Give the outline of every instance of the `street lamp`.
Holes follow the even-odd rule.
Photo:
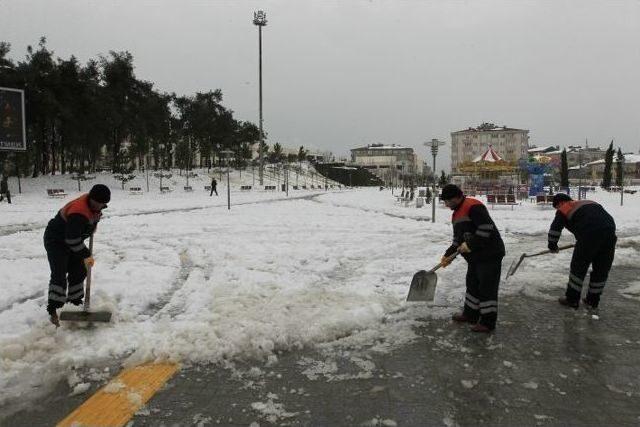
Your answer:
[[[261,187],[263,184],[263,174],[264,162],[262,150],[263,143],[263,124],[262,79],[262,27],[267,25],[266,13],[259,9],[254,15],[253,24],[257,26],[259,31],[259,130],[260,134],[259,151],[259,160],[260,164],[259,169],[259,183]]]
[[[229,179],[230,174],[229,161],[230,157],[234,152],[231,150],[223,150],[219,153],[224,155],[227,163],[227,186],[228,206],[228,210],[230,210],[230,177]]]
[[[436,157],[438,152],[439,146],[443,145],[446,143],[433,138],[430,142],[425,142],[424,145],[431,147],[431,151],[433,158],[433,180],[432,215],[432,222],[435,223],[435,206],[438,199],[436,191]]]
[[[579,170],[578,168],[579,176],[578,197],[578,200],[581,200],[582,196],[582,147],[580,147],[578,152],[578,156]]]

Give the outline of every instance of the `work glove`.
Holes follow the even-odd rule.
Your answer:
[[[558,253],[559,251],[558,245],[557,242],[549,242],[548,245],[548,249],[553,253]]]
[[[442,256],[440,261],[441,265],[442,268],[446,268],[450,263],[451,265],[452,260],[449,260],[447,256]]]
[[[83,260],[85,265],[85,267],[88,271],[89,268],[94,266],[95,262],[94,258],[90,256],[91,257],[88,257]]]
[[[458,248],[458,252],[462,254],[469,253],[471,252],[471,250],[468,245],[467,242],[463,242]]]

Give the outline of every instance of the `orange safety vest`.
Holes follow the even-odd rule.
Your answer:
[[[570,220],[577,210],[586,205],[598,204],[596,202],[588,200],[581,200],[577,201],[572,199],[571,201],[567,201],[559,204],[557,210],[568,220]]]
[[[66,204],[59,212],[62,219],[66,222],[69,216],[73,214],[79,214],[83,216],[88,220],[90,225],[96,224],[100,220],[101,216],[101,212],[95,212],[90,209],[89,202],[89,194],[85,194]]]
[[[455,224],[466,221],[471,221],[469,214],[469,210],[474,206],[479,205],[483,205],[483,203],[475,198],[465,197],[462,203],[452,214],[452,223],[455,227]]]

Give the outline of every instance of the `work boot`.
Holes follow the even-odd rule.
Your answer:
[[[584,307],[587,309],[590,314],[598,314],[598,307],[597,303],[590,302],[587,298],[583,298],[582,302],[583,302]]]
[[[558,302],[562,305],[570,308],[577,309],[579,306],[579,302],[577,301],[571,301],[566,298],[568,297],[560,297],[558,300]]]
[[[47,307],[47,312],[49,315],[49,321],[57,327],[60,327],[59,318],[57,314],[56,307],[51,304],[50,303]]]
[[[464,314],[465,313],[457,313],[452,316],[452,320],[455,322],[462,323],[474,323],[478,320],[476,319],[472,319]]]
[[[478,323],[474,325],[469,329],[473,332],[482,333],[489,333],[493,331],[493,328],[491,328],[487,326],[480,323]]]

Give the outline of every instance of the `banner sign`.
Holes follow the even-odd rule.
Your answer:
[[[24,90],[0,87],[0,150],[21,151],[26,151],[26,132],[25,121],[24,94]]]

